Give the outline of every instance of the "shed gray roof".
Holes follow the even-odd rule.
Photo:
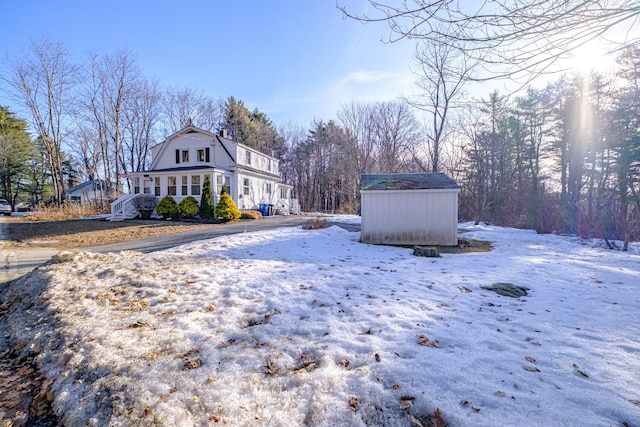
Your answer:
[[[407,190],[430,189],[457,189],[461,187],[451,178],[443,173],[413,173],[411,174],[365,174],[361,175],[361,190]]]

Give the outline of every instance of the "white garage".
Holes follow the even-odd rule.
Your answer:
[[[458,242],[457,234],[459,185],[451,178],[443,173],[418,173],[414,174],[365,174],[361,176],[361,242],[373,244],[406,245],[455,246]]]

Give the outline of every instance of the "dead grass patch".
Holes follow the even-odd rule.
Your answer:
[[[315,219],[310,219],[302,228],[305,230],[312,230],[323,229],[328,227],[328,223],[325,219],[317,218],[313,218]]]
[[[112,222],[101,220],[72,220],[54,221],[49,219],[48,221],[8,221],[8,236],[11,240],[7,243],[12,246],[23,246],[52,247],[60,249],[68,249],[95,246],[141,239],[194,230],[214,226],[213,224],[199,224],[190,222],[157,220]]]
[[[40,206],[31,214],[26,218],[30,221],[59,221],[85,218],[110,213],[110,207],[108,206],[101,208],[91,205],[86,205],[75,203],[69,203],[62,206]]]

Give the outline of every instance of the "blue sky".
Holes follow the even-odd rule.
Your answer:
[[[413,90],[413,44],[408,41],[390,45],[380,42],[389,32],[384,24],[366,25],[343,19],[333,0],[231,1],[172,1],[112,0],[106,1],[0,0],[0,38],[3,42],[0,48],[0,72],[5,72],[11,61],[25,52],[31,40],[38,40],[42,37],[61,41],[78,60],[90,50],[110,53],[123,46],[130,48],[137,56],[139,65],[145,75],[159,79],[163,85],[193,88],[215,98],[233,96],[244,101],[249,108],[257,108],[266,113],[278,125],[290,122],[306,126],[316,119],[331,120],[342,104],[351,100],[392,99]],[[367,0],[346,0],[341,2],[355,11],[366,11]],[[0,105],[11,105],[10,101],[0,92]]]

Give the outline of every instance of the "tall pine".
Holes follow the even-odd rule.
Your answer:
[[[210,178],[207,174],[204,179],[202,194],[199,209],[200,218],[207,219],[213,218],[213,213],[214,209],[213,200],[212,188]]]

